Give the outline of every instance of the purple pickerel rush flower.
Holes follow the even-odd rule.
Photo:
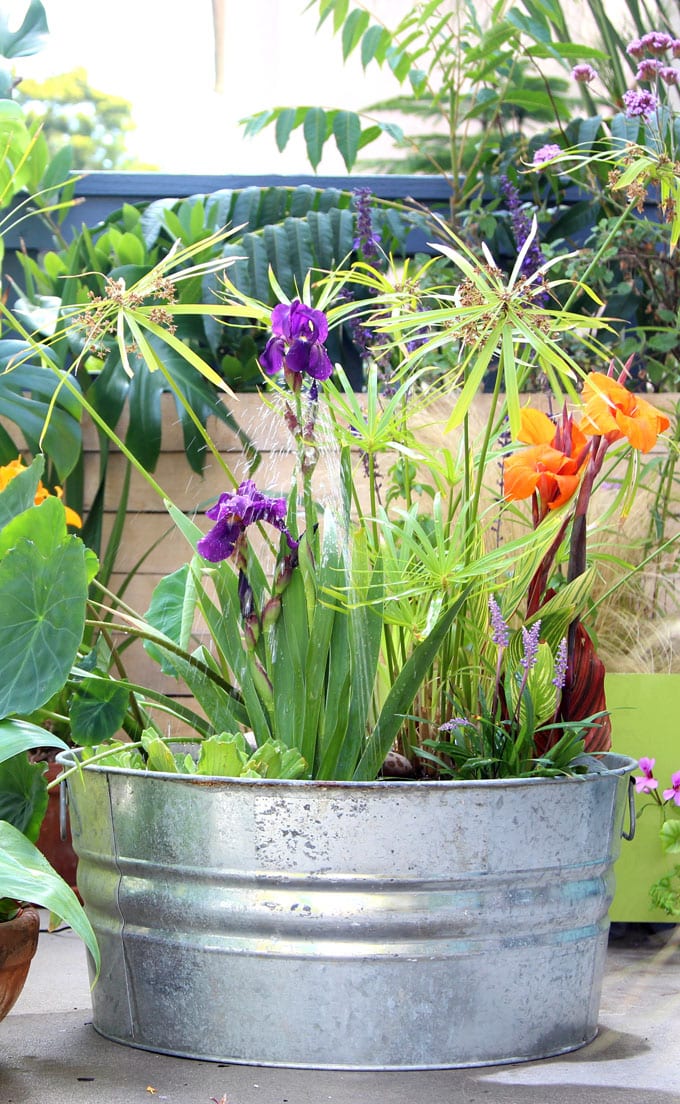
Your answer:
[[[252,480],[244,480],[235,491],[221,494],[216,504],[206,511],[206,516],[217,523],[197,544],[197,552],[207,560],[216,563],[231,557],[239,539],[249,525],[261,522],[267,523],[285,534],[289,547],[294,550],[298,543],[292,538],[285,525],[287,507],[285,498],[268,496],[259,491]]]
[[[360,250],[364,260],[370,262],[379,257],[379,244],[382,236],[373,229],[372,215],[370,203],[372,195],[370,188],[357,188],[353,193],[356,210],[356,226],[357,234],[353,242],[353,248]]]
[[[277,304],[272,313],[272,335],[259,359],[260,364],[267,375],[274,375],[282,369],[300,378],[303,373],[318,381],[328,379],[334,370],[324,344],[328,334],[328,323],[324,312],[309,307],[296,298],[291,304]]]
[[[516,246],[518,254],[530,235],[532,228],[531,223],[521,206],[518,190],[506,176],[501,176],[501,187],[507,203]],[[521,273],[526,278],[531,276],[546,263],[546,259],[535,236],[522,262]],[[536,304],[545,305],[547,301],[547,294],[542,291],[534,297]]]

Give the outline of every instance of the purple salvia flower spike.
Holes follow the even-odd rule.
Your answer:
[[[522,627],[523,655],[520,661],[522,667],[527,671],[531,670],[535,665],[537,658],[540,637],[541,621],[539,618],[530,628]]]
[[[492,640],[500,648],[506,648],[509,643],[509,628],[503,617],[498,603],[495,596],[491,595],[488,601],[493,632]]]
[[[506,176],[501,176],[501,187],[507,203],[517,250],[519,255],[532,232],[532,225],[526,214],[522,209],[518,190],[509,180]],[[521,270],[522,277],[528,278],[538,271],[546,261],[545,257],[535,235],[522,261]],[[547,294],[541,290],[534,298],[538,304],[545,305],[548,300]]]
[[[555,656],[553,684],[560,690],[564,688],[566,679],[568,659],[568,647],[567,638],[563,637],[559,642]]]

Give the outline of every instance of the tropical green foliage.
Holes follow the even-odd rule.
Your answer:
[[[139,744],[110,744],[84,749],[79,754],[79,762],[134,770],[213,777],[297,779],[304,776],[307,766],[298,751],[270,738],[256,748],[249,746],[242,732],[229,733],[225,732],[204,738],[195,748],[195,754],[185,750],[173,753],[171,741],[161,738],[153,729],[142,733]]]
[[[98,952],[94,936],[75,895],[56,874],[34,846],[48,803],[43,764],[29,763],[26,753],[37,748],[67,748],[57,736],[25,718],[38,714],[50,697],[65,684],[82,641],[88,586],[97,566],[79,538],[67,534],[64,507],[57,497],[49,496],[38,506],[34,503],[44,462],[39,458],[9,481],[0,494],[0,661],[4,669],[0,706],[0,920],[13,913],[19,900],[44,906],[66,921],[83,937],[97,962]]]
[[[284,150],[293,131],[302,128],[310,164],[317,169],[326,142],[333,138],[350,172],[361,153],[386,132],[401,150],[416,151],[416,161],[395,159],[391,169],[433,171],[444,176],[451,186],[451,216],[457,219],[503,166],[526,157],[536,122],[546,125],[574,113],[566,79],[553,76],[555,66],[569,72],[574,61],[604,56],[598,50],[577,44],[567,33],[564,15],[558,3],[547,4],[524,0],[520,5],[498,0],[483,18],[473,4],[416,3],[393,29],[375,19],[368,5],[340,0],[315,0],[308,6],[319,10],[319,23],[330,22],[341,41],[343,59],[356,52],[364,68],[374,64],[391,72],[401,92],[393,99],[360,113],[328,107],[274,107],[246,120],[246,134],[253,135],[273,124],[279,149]],[[401,126],[380,116],[397,111],[434,124],[434,132],[420,130],[407,136]]]
[[[249,444],[229,409],[228,390],[252,390],[262,379],[256,357],[264,342],[252,325],[225,324],[219,301],[225,274],[245,293],[274,303],[268,272],[291,297],[311,272],[319,277],[351,256],[356,231],[351,192],[302,186],[297,188],[245,188],[121,208],[95,229],[84,227],[68,246],[48,252],[38,261],[25,254],[20,255],[26,291],[16,302],[13,318],[21,323],[27,346],[0,340],[0,360],[12,358],[17,390],[42,385],[47,401],[55,392],[55,379],[46,359],[62,370],[72,370],[95,415],[108,429],[117,426],[124,410],[128,413],[125,446],[149,473],[155,470],[164,439],[161,396],[169,390],[174,396],[188,464],[201,475],[207,455],[200,430],[211,415],[234,430],[248,450]],[[81,515],[85,512],[83,456],[76,436],[59,431],[69,426],[75,400],[59,388],[56,410],[42,445],[55,466],[54,478],[65,479],[68,501]],[[122,355],[115,333],[97,320],[96,307],[118,282],[128,296],[148,295],[146,315],[166,320],[145,329],[151,355],[145,360],[137,351]],[[105,552],[102,539],[108,448],[105,428],[99,426],[102,463],[91,509],[85,519],[83,536],[102,558],[105,582],[112,571],[123,530],[126,496],[121,497],[119,518]],[[378,219],[386,247],[402,244],[409,224],[400,212],[382,208]],[[331,343],[332,356],[361,368],[349,334],[338,329]],[[159,266],[172,276],[172,302],[147,280]],[[34,449],[36,433],[26,434],[28,410],[11,407],[9,413]],[[16,438],[0,436],[0,456],[16,455]],[[159,357],[163,360],[164,372],[152,371]]]

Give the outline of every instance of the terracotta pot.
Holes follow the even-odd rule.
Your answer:
[[[76,889],[77,856],[72,848],[70,826],[67,819],[66,839],[62,841],[60,831],[60,798],[59,787],[50,791],[47,811],[40,830],[37,847],[57,872],[71,888]],[[62,767],[54,761],[47,766],[46,777],[48,781],[53,781],[61,772]]]
[[[4,1018],[14,1005],[22,990],[28,973],[31,961],[37,949],[40,923],[39,914],[35,908],[26,907],[12,920],[0,923],[0,1021]]]

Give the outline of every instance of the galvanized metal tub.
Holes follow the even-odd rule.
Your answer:
[[[449,1068],[533,1059],[577,1049],[596,1035],[613,882],[612,865],[619,852],[632,760],[610,754],[605,773],[565,779],[474,782],[328,783],[214,779],[89,767],[69,778],[72,832],[79,859],[78,884],[101,947],[103,969],[93,991],[94,1027],[107,1038],[159,1052],[219,1061],[320,1068],[379,1069]]]

